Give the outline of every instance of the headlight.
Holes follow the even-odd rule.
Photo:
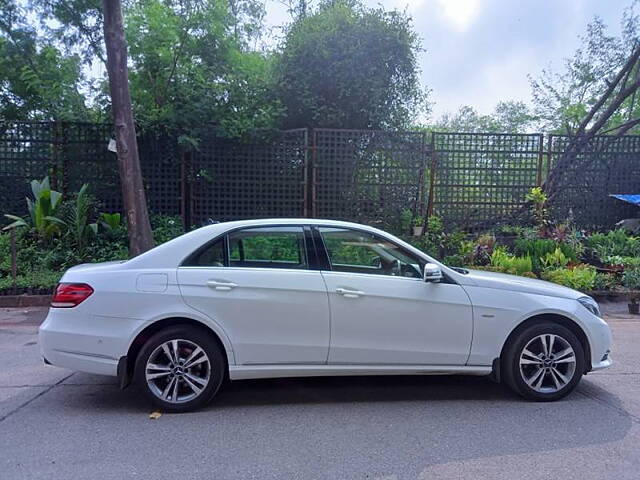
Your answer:
[[[601,318],[601,314],[597,303],[593,298],[586,296],[578,298],[578,301],[588,310],[595,315]]]

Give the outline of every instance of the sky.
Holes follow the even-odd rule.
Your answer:
[[[413,19],[415,30],[422,40],[424,51],[419,54],[422,84],[432,90],[430,98],[433,103],[431,118],[439,118],[443,113],[456,111],[460,106],[470,105],[483,114],[491,113],[499,100],[520,100],[530,104],[530,88],[528,75],[537,76],[543,68],[561,70],[564,58],[570,57],[580,44],[579,37],[585,33],[587,24],[596,16],[603,19],[612,34],[619,35],[623,10],[631,4],[631,0],[364,0],[369,7],[381,5],[386,9],[406,9]],[[279,0],[268,0],[266,22],[276,36],[278,26],[289,20],[286,8]]]

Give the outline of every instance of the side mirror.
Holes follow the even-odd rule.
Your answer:
[[[442,272],[440,268],[437,264],[431,263],[427,263],[424,268],[423,278],[425,282],[438,282],[442,280],[443,276]]]

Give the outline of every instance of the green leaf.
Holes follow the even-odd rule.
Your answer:
[[[2,230],[9,230],[14,228],[26,226],[28,225],[25,220],[20,217],[14,215],[6,214],[4,216],[10,219],[15,221],[5,227],[4,226]]]
[[[56,224],[61,225],[67,225],[67,223],[61,219],[53,216],[44,216],[43,219]]]
[[[56,191],[51,190],[50,193],[50,197],[51,211],[55,211],[59,203],[62,198],[62,194]]]

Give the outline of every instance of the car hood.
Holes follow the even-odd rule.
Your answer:
[[[469,270],[469,273],[464,277],[476,285],[481,287],[515,291],[526,293],[544,295],[556,297],[576,299],[585,296],[583,293],[554,283],[530,278],[493,272],[473,270]]]

